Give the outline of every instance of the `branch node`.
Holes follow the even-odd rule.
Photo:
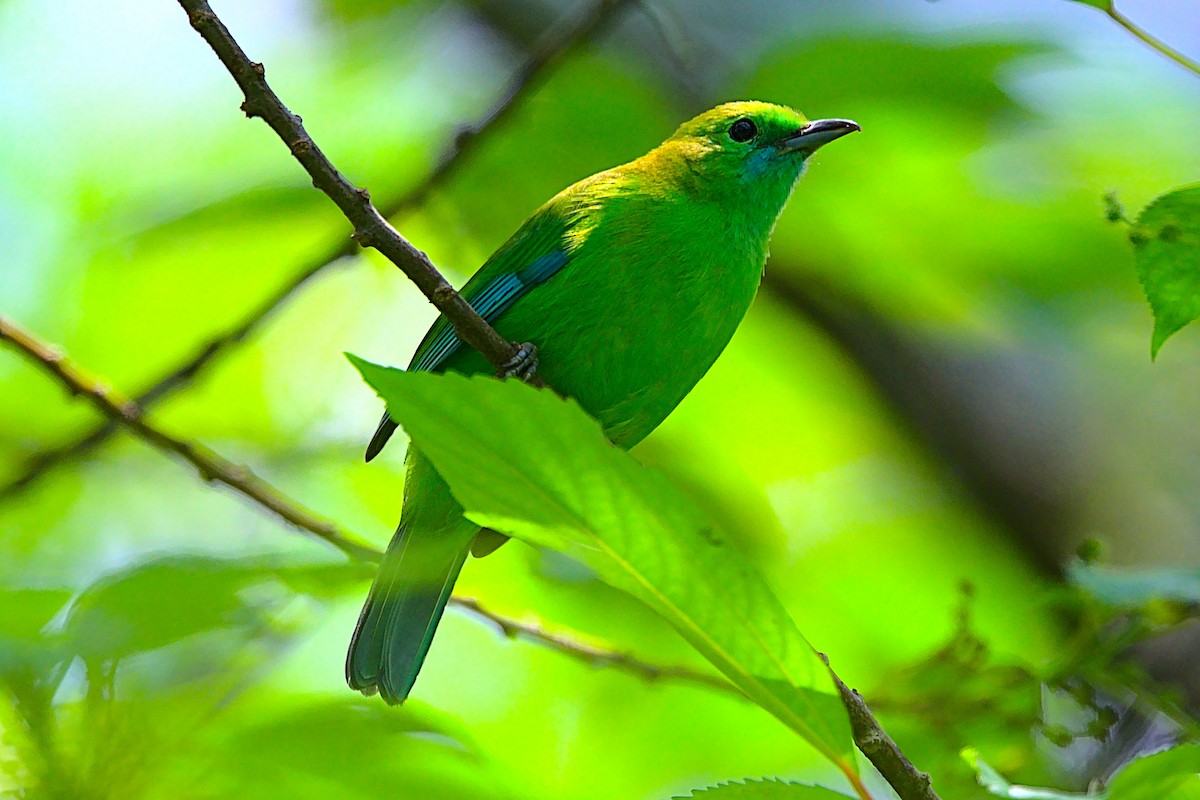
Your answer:
[[[366,225],[356,228],[351,237],[362,247],[367,248],[376,246],[377,239],[376,235],[377,231],[377,226],[371,225]]]
[[[260,62],[250,62],[250,69],[260,78],[265,78],[265,69],[264,65]]]
[[[289,143],[289,147],[293,155],[299,159],[300,157],[311,155],[314,149],[314,144],[311,138],[305,136]],[[314,186],[317,186],[317,178],[314,176]]]
[[[857,740],[859,747],[865,752],[869,751],[876,752],[885,744],[885,737],[880,733],[873,730],[868,730],[860,733]]]
[[[246,99],[240,106],[240,110],[244,113],[247,118],[262,118],[263,116],[262,112],[260,111],[257,103],[252,103],[250,99]]]
[[[216,19],[215,14],[209,10],[203,9],[196,9],[189,12],[188,16],[190,25],[198,31],[203,27],[213,23]]]

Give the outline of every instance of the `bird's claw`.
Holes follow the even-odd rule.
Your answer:
[[[500,367],[499,373],[502,378],[509,378],[514,377],[526,382],[536,373],[538,365],[538,350],[536,346],[528,341],[518,345],[517,353]]]

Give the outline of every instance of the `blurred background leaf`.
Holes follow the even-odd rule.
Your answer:
[[[788,798],[819,800],[846,796],[823,787],[768,779],[761,780],[747,779],[748,780],[723,783],[709,788],[696,790],[685,796],[679,796],[674,800],[686,800],[690,798],[701,798],[705,800],[788,800]]]

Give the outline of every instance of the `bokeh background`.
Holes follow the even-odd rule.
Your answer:
[[[876,705],[884,724],[948,799],[982,796],[958,750],[968,746],[1020,781],[1079,788],[1117,757],[1052,715],[1058,692],[1041,679],[1088,660],[1110,622],[1068,590],[1062,573],[1081,541],[1097,540],[1112,566],[1200,568],[1200,331],[1184,330],[1149,360],[1150,315],[1135,278],[1125,227],[1105,222],[1102,195],[1115,190],[1130,209],[1200,176],[1200,79],[1145,47],[1096,9],[1063,0],[648,1],[623,5],[551,65],[437,185],[393,221],[459,284],[544,200],[576,179],[644,153],[695,112],[728,99],[761,98],[860,122],[864,132],[821,151],[777,226],[763,291],[724,357],[636,456],[671,473],[751,553],[810,640]],[[0,350],[0,718],[0,788],[65,797],[318,797],[659,798],[744,775],[835,780],[817,755],[762,711],[718,692],[581,663],[451,610],[410,703],[398,711],[350,693],[342,682],[343,653],[371,572],[126,434],[14,486],[36,455],[93,430],[99,418],[14,352]],[[241,116],[237,88],[173,2],[0,1],[0,311],[64,349],[77,365],[126,396],[139,393],[252,312],[350,233],[266,126]],[[484,115],[546,32],[569,26],[590,4],[528,1],[260,0],[215,8],[337,166],[384,206],[424,179],[461,128]],[[341,259],[308,280],[261,326],[152,408],[156,424],[245,464],[304,504],[382,547],[398,519],[404,442],[368,466],[360,456],[381,408],[341,353],[404,365],[435,313],[400,272],[371,253]],[[700,663],[650,612],[565,561],[513,544],[467,566],[457,590],[496,611],[660,663]],[[1124,0],[1123,12],[1181,51],[1200,54],[1200,9],[1192,2]],[[1195,677],[1196,639],[1178,614],[1166,620],[1173,642],[1151,658],[1166,682]]]

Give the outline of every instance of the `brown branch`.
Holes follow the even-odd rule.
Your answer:
[[[293,156],[310,175],[314,185],[336,204],[353,226],[353,238],[363,247],[373,247],[399,267],[451,323],[460,339],[478,351],[500,370],[516,354],[517,348],[503,338],[455,291],[424,254],[396,231],[373,204],[366,189],[356,187],[337,170],[305,130],[300,118],[287,109],[267,83],[263,65],[250,60],[205,0],[179,0],[179,4],[188,14],[190,24],[210,46],[239,86],[245,98],[241,108],[247,116],[262,118],[288,147]]]
[[[912,764],[878,722],[860,694],[846,685],[831,668],[830,672],[850,719],[852,736],[859,749],[875,767],[902,800],[941,800],[932,788],[930,774],[919,770]],[[823,654],[819,654],[828,667],[828,658]]]
[[[136,437],[162,451],[179,457],[191,464],[204,480],[223,484],[299,529],[309,532],[340,550],[352,559],[378,562],[383,553],[341,530],[333,523],[311,512],[242,466],[237,465],[202,445],[177,438],[146,420],[143,408],[133,401],[122,399],[69,363],[60,351],[0,315],[0,341],[7,342],[34,364],[53,376],[70,395],[84,398],[116,426],[126,428]],[[492,624],[508,638],[527,638],[595,666],[614,666],[648,680],[680,680],[723,690],[742,697],[741,692],[719,676],[680,666],[665,666],[643,661],[627,653],[592,646],[547,631],[539,626],[513,619],[486,609],[474,598],[452,597],[450,603]]]
[[[722,691],[745,700],[745,695],[732,684],[720,676],[681,666],[667,666],[644,661],[628,653],[588,645],[571,638],[551,633],[539,626],[507,618],[485,609],[473,598],[453,597],[451,602],[463,609],[486,619],[494,624],[502,634],[509,638],[525,637],[597,668],[614,667],[651,682],[663,680],[676,680],[695,684]]]
[[[159,450],[179,457],[191,464],[205,481],[222,483],[297,528],[308,531],[354,559],[378,562],[382,553],[339,529],[335,524],[314,514],[244,467],[234,464],[205,446],[175,437],[145,419],[144,410],[133,401],[121,399],[68,363],[59,351],[0,315],[0,340],[9,343],[36,365],[55,377],[69,394],[87,399],[101,414]],[[720,676],[685,667],[653,664],[626,653],[589,645],[488,610],[473,598],[452,597],[450,603],[496,626],[508,638],[524,637],[596,667],[614,667],[650,681],[675,680],[719,690],[744,699],[743,693]],[[850,689],[834,674],[834,679],[850,717],[853,736],[858,747],[905,800],[938,800],[926,774],[916,770],[877,722],[858,693]]]
[[[84,398],[103,415],[158,449],[175,455],[191,464],[205,481],[221,483],[235,490],[294,526],[310,532],[356,558],[378,560],[380,554],[371,547],[349,538],[333,524],[320,518],[285,496],[245,467],[235,464],[202,445],[175,437],[147,421],[142,408],[133,401],[120,398],[69,364],[59,351],[44,343],[9,320],[0,315],[0,341],[8,342],[30,360],[54,376],[70,394]]]
[[[134,436],[162,451],[179,457],[191,464],[204,480],[223,484],[299,529],[309,532],[340,550],[352,559],[378,562],[383,554],[310,511],[242,466],[237,465],[202,445],[177,438],[147,420],[143,408],[133,401],[119,398],[97,381],[69,363],[60,351],[6,318],[0,315],[0,341],[7,342],[34,364],[53,376],[70,395],[84,398],[115,425],[128,429]],[[718,676],[682,667],[664,666],[642,661],[628,654],[590,646],[549,632],[539,627],[489,611],[473,598],[453,597],[451,603],[493,624],[508,638],[526,637],[594,665],[612,665],[649,680],[672,679],[693,682],[741,695],[737,689]]]
[[[486,139],[488,134],[501,128],[524,97],[541,85],[555,64],[605,29],[634,0],[597,0],[580,14],[548,30],[532,48],[523,64],[517,69],[496,101],[477,122],[459,128],[451,145],[420,182],[380,208],[380,213],[388,218],[420,206],[432,192],[451,178]],[[233,326],[207,340],[189,356],[133,397],[143,410],[190,383],[229,350],[251,336],[271,318],[273,314],[313,278],[353,255],[359,249],[351,238],[333,243],[322,253],[311,260]],[[85,455],[109,440],[121,427],[109,418],[63,445],[39,451],[27,460],[20,475],[0,487],[0,500],[14,496],[30,486],[58,465]]]

